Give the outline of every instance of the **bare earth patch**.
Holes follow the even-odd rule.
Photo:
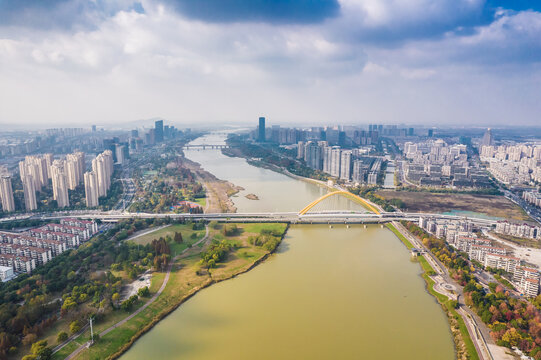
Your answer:
[[[416,192],[381,190],[376,193],[382,196],[386,199],[401,199],[406,205],[407,211],[414,212],[425,212],[442,213],[454,210],[476,212],[485,214],[489,216],[503,218],[525,221],[531,220],[521,208],[503,196],[464,194],[439,194],[424,192]]]

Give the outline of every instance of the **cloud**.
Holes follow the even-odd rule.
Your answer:
[[[0,122],[52,121],[111,123],[158,116],[185,122],[198,122],[210,119],[250,120],[265,112],[270,118],[299,122],[339,122],[358,121],[418,122],[441,121],[469,123],[508,121],[514,115],[523,123],[535,123],[541,107],[538,95],[541,91],[541,12],[503,8],[491,0],[340,0],[336,10],[323,6],[306,15],[302,10],[309,2],[273,2],[257,1],[243,9],[240,2],[223,0],[226,5],[205,0],[189,2],[171,0],[109,1],[58,0],[45,4],[26,0],[16,6],[11,4],[0,25],[0,98],[4,99],[0,108]],[[212,6],[208,13],[188,6]],[[268,7],[290,10],[282,15]],[[48,18],[35,24],[34,17]],[[19,13],[21,21],[14,21]]]
[[[139,12],[144,12],[143,5],[137,0],[46,0],[0,0],[0,25],[21,28],[21,27],[39,29],[87,29],[95,26],[102,21],[122,10],[133,10]]]

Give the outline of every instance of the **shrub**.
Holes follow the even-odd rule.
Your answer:
[[[73,335],[74,334],[81,330],[81,326],[78,320],[76,320],[71,323],[70,324],[70,331]]]
[[[62,331],[58,333],[57,338],[57,342],[60,343],[61,343],[67,340],[68,338],[68,334],[64,331]]]

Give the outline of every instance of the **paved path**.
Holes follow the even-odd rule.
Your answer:
[[[151,299],[141,307],[127,317],[108,328],[103,331],[99,334],[100,338],[104,336],[115,329],[123,325],[146,309],[149,306],[161,295],[165,288],[169,280],[171,271],[175,261],[182,255],[192,248],[188,247],[189,248],[184,249],[181,253],[173,258],[169,265],[163,282],[159,290],[155,293]],[[72,359],[76,357],[79,353],[89,346],[89,341],[78,348],[65,359],[67,360]],[[206,233],[204,237],[191,246],[196,246],[205,241],[206,241],[209,235],[209,229],[207,224],[206,227]]]
[[[167,227],[171,226],[171,224],[167,224],[157,227],[155,227],[145,231],[145,230],[142,231],[133,235],[133,236],[126,239],[125,241],[129,241],[134,240],[140,237],[148,234],[162,229]]]

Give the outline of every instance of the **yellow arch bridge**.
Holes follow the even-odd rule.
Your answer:
[[[315,206],[324,200],[332,196],[339,195],[347,198],[353,201],[362,205],[371,211],[380,216],[380,211],[364,199],[352,193],[342,190],[330,192],[309,204],[299,212],[299,215],[304,215]]]

